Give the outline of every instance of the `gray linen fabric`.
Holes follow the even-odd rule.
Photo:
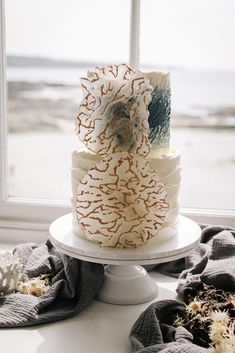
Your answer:
[[[208,226],[203,229],[202,232],[201,242],[199,246],[193,254],[185,258],[185,270],[183,270],[179,276],[179,283],[177,291],[181,299],[184,300],[197,285],[201,281],[205,283],[227,291],[235,292],[235,229],[222,227],[216,227]]]
[[[187,282],[196,282],[201,280],[208,285],[213,285],[218,288],[231,291],[235,291],[235,230],[234,228],[219,226],[209,226],[201,225],[202,231],[200,244],[191,255],[181,259],[158,265],[145,266],[149,270],[157,270],[157,271],[170,276],[178,278],[180,283],[178,290],[178,294],[184,296],[183,289]]]
[[[147,270],[154,269],[171,276],[180,278],[177,290],[180,299],[184,302],[187,302],[187,298],[194,293],[202,282],[230,292],[235,292],[235,229],[227,227],[215,226],[202,226],[201,244],[196,248],[194,253],[183,259],[155,266],[148,267]],[[182,327],[174,328],[172,325],[178,314],[180,317],[184,310],[183,302],[163,300],[153,304],[144,312],[139,317],[133,327],[130,334],[130,341],[132,346],[133,352],[140,353],[153,353],[157,352],[166,353],[199,353],[208,352],[208,350],[192,343],[193,337],[187,330]]]
[[[86,307],[94,297],[101,285],[104,278],[104,270],[102,265],[81,261],[62,254],[55,249],[48,240],[46,244],[40,245],[30,243],[18,245],[15,250],[21,259],[23,270],[22,280],[26,281],[31,278],[41,275],[48,275],[51,280],[51,286],[47,292],[39,297],[31,295],[16,293],[4,296],[0,296],[0,327],[15,327],[28,326],[65,319],[78,313]]]
[[[192,343],[193,337],[186,329],[182,327],[174,328],[172,325],[176,317],[177,312],[180,316],[184,312],[185,308],[180,302],[169,300],[162,301],[159,301],[149,306],[139,317],[133,326],[130,335],[130,341],[133,352],[138,353],[155,353],[159,352],[164,353],[208,353],[207,349],[198,346]]]

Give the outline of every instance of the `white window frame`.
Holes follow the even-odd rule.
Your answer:
[[[71,212],[70,206],[68,202],[18,198],[8,196],[7,177],[7,119],[6,114],[7,94],[5,50],[5,21],[4,0],[0,0],[0,241],[14,241],[41,240],[43,235],[45,235],[51,222],[58,217]],[[235,227],[235,212],[231,211],[195,209],[181,209],[181,214],[188,216],[200,223],[220,224]],[[130,37],[130,48],[129,65],[138,69],[139,59],[139,44],[140,0],[131,0]]]

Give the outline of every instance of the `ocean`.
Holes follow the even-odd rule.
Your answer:
[[[218,122],[219,118],[224,119],[219,124],[230,125],[235,125],[235,72],[220,72],[172,70],[171,75],[172,101],[172,115],[175,117],[194,118],[198,118],[202,119],[204,124],[207,124],[206,119],[210,119],[209,124]],[[44,83],[45,87],[37,92],[33,91],[33,97],[42,98],[46,96],[49,99],[71,98],[75,102],[79,102],[81,95],[79,88],[78,90],[80,77],[86,75],[87,68],[70,68],[63,67],[59,68],[43,67],[9,67],[7,70],[7,78],[9,82]],[[150,71],[157,70],[156,68],[149,68],[142,71]],[[28,91],[28,98],[32,97],[32,92]],[[60,89],[55,85],[61,85]],[[70,90],[67,89],[70,85]]]
[[[86,69],[72,68],[58,68],[32,67],[28,68],[11,67],[7,68],[8,89],[8,109],[9,133],[8,137],[9,191],[11,196],[33,198],[65,200],[69,201],[71,195],[70,178],[70,157],[72,149],[79,147],[80,143],[75,135],[74,124],[78,105],[81,98],[79,83],[80,77],[86,74]],[[182,207],[193,208],[235,210],[235,190],[234,186],[235,170],[235,73],[204,72],[172,70],[171,75],[172,101],[172,112],[171,145],[180,150],[182,157],[182,183],[180,195]]]

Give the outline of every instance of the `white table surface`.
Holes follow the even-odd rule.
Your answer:
[[[0,334],[1,352],[14,353],[66,353],[70,352],[89,353],[127,353],[131,352],[130,344],[128,337],[132,326],[139,315],[143,311],[152,303],[157,300],[168,299],[176,299],[176,295],[175,290],[178,282],[173,278],[162,275],[154,271],[149,273],[152,278],[158,282],[159,288],[159,294],[157,298],[150,302],[142,304],[124,306],[107,304],[96,300],[93,300],[88,307],[74,317],[58,322],[35,326],[25,328],[7,329],[0,329]],[[13,248],[9,245],[2,245],[0,249],[5,250]]]

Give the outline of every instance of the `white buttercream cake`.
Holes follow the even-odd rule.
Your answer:
[[[168,73],[153,73],[143,74],[135,71],[124,65],[115,65],[105,68],[97,69],[81,81],[84,94],[84,98],[80,106],[78,117],[76,124],[77,133],[84,146],[72,151],[72,165],[71,169],[73,229],[76,235],[95,242],[103,247],[115,247],[128,248],[140,246],[154,242],[163,241],[175,235],[177,230],[179,211],[179,192],[181,177],[180,154],[176,149],[169,147],[170,111],[170,82]]]
[[[179,151],[172,148],[168,149],[156,150],[152,149],[147,159],[150,165],[156,172],[165,185],[167,193],[167,200],[169,204],[169,209],[165,220],[156,238],[152,237],[151,242],[168,239],[176,233],[178,222],[179,208],[180,204],[179,199],[179,194],[181,178],[180,155]],[[72,198],[71,198],[73,218],[73,231],[79,236],[86,238],[83,228],[79,224],[77,220],[76,209],[75,202],[76,204],[77,187],[82,179],[92,167],[94,167],[101,158],[96,154],[90,152],[85,148],[84,147],[72,151],[71,183],[72,185]]]

